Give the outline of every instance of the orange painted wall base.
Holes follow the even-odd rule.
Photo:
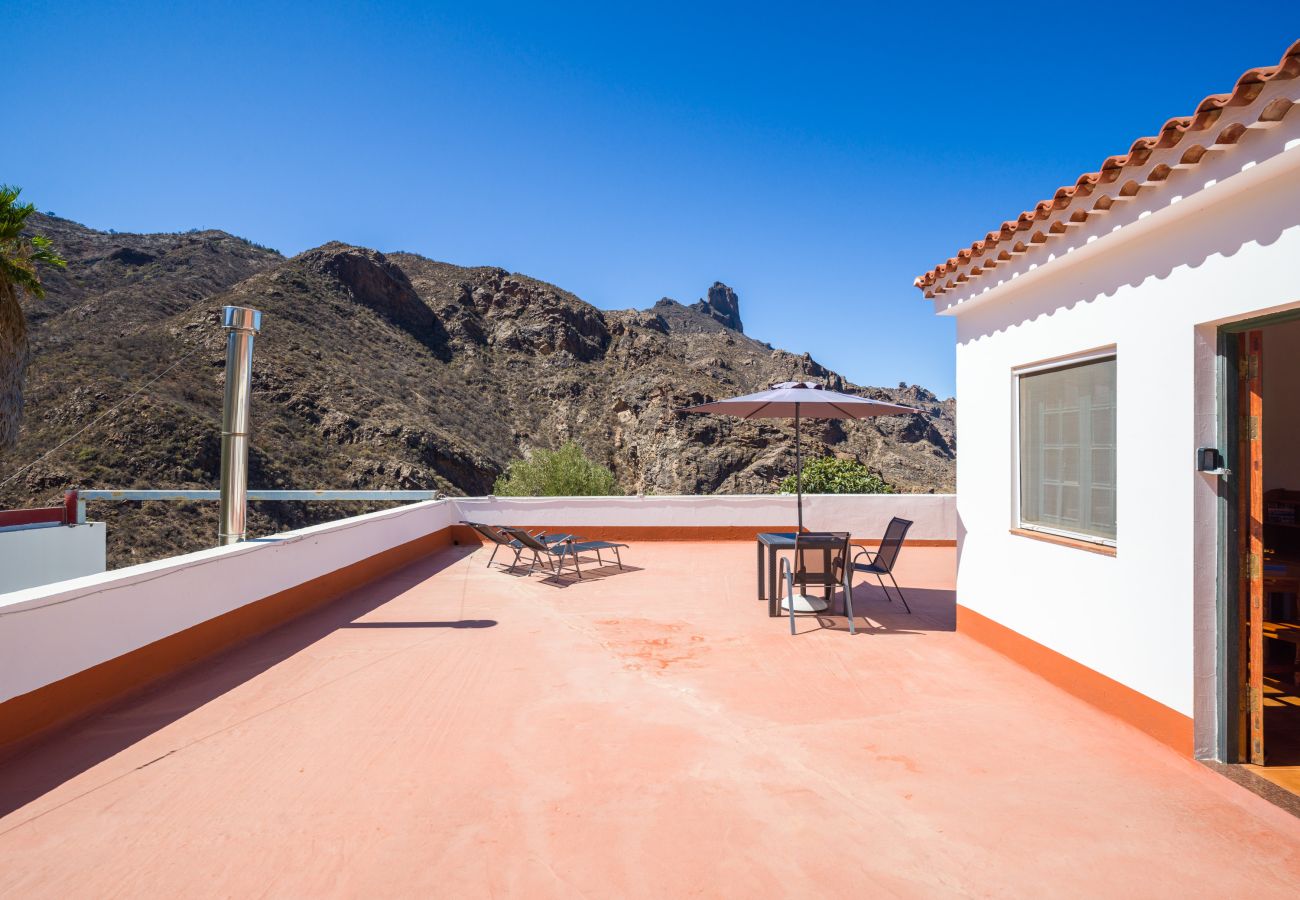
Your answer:
[[[957,630],[997,651],[1071,694],[1131,724],[1186,756],[1193,756],[1194,743],[1192,719],[1116,681],[965,607],[957,605]]]
[[[451,529],[445,528],[243,606],[38,689],[0,703],[0,759],[12,754],[33,740],[136,693],[150,685],[247,640],[267,632],[354,589],[452,544]]]

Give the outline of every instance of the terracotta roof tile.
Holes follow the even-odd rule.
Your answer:
[[[1073,185],[1061,186],[1050,199],[1044,200],[996,229],[913,281],[929,298],[978,276],[1011,258],[1010,254],[1024,252],[1047,241],[1049,237],[1071,230],[1059,221],[1045,231],[1035,230],[1038,224],[1098,190],[1119,183],[1118,196],[1134,196],[1144,185],[1163,181],[1171,175],[1173,167],[1164,162],[1145,172],[1136,171],[1150,160],[1153,153],[1179,146],[1189,135],[1209,137],[1191,144],[1178,160],[1177,166],[1196,166],[1210,146],[1235,144],[1249,127],[1238,120],[1215,134],[1213,130],[1227,110],[1242,110],[1256,103],[1268,82],[1300,78],[1300,40],[1291,45],[1276,66],[1251,69],[1241,75],[1231,93],[1209,95],[1199,103],[1193,115],[1168,119],[1155,136],[1143,137],[1133,142],[1126,154],[1108,157],[1096,172],[1082,174]],[[1252,121],[1267,124],[1283,120],[1295,103],[1290,98],[1278,97],[1260,106]],[[1102,211],[1110,208],[1115,198],[1103,195],[1089,208]],[[1085,222],[1090,210],[1079,208],[1068,217],[1071,224]],[[957,269],[977,260],[968,272],[957,273]],[[995,257],[980,259],[1001,246]]]

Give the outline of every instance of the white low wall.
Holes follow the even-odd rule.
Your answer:
[[[228,547],[222,547],[0,595],[0,702],[21,695],[233,610],[455,524],[459,517],[451,501],[431,501],[346,519]]]
[[[588,527],[626,526],[641,527],[796,527],[796,498],[792,495],[628,496],[624,497],[488,498],[460,498],[455,501],[462,519],[496,525]],[[956,499],[954,495],[923,494],[865,495],[805,495],[804,500],[804,524],[807,529],[849,531],[855,538],[878,539],[893,516],[913,520],[909,540],[956,540]]]
[[[101,573],[106,570],[106,529],[103,523],[93,522],[75,526],[55,525],[0,529],[0,595],[71,578]]]

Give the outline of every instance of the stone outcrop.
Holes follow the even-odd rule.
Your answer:
[[[727,328],[743,333],[743,325],[739,312],[739,299],[731,287],[716,281],[709,289],[706,297],[692,304],[690,308],[713,319]]]

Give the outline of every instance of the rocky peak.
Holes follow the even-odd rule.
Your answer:
[[[743,333],[743,325],[739,312],[739,298],[733,289],[720,282],[716,282],[708,289],[707,297],[688,307],[709,317],[726,327]]]
[[[418,294],[404,271],[380,252],[336,242],[332,242],[302,254],[295,260],[300,264],[333,277],[352,294],[355,300],[375,310],[395,323],[421,335],[436,328],[434,313]]]

